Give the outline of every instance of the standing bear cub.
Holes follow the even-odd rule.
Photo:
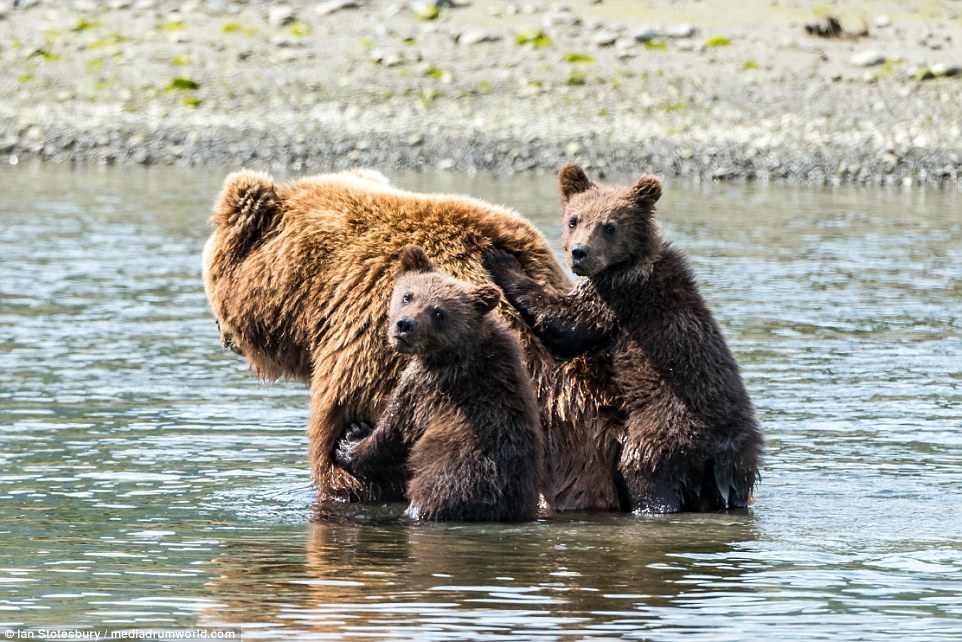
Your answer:
[[[522,366],[518,338],[492,313],[502,296],[495,285],[475,286],[437,272],[420,246],[407,246],[402,250],[400,274],[391,297],[387,341],[399,353],[413,354],[374,429],[358,424],[338,446],[336,460],[363,483],[395,490],[407,481],[408,514],[418,520],[517,521],[536,517],[544,446],[537,405],[530,378]]]
[[[641,512],[669,512],[747,507],[758,472],[762,438],[739,370],[681,252],[663,239],[655,219],[655,205],[662,193],[661,181],[654,176],[643,176],[628,189],[594,185],[578,165],[568,163],[559,173],[563,210],[563,250],[575,275],[586,277],[567,296],[550,293],[529,277],[513,255],[495,250],[485,262],[489,272],[547,349],[560,359],[569,359],[597,347],[606,347],[611,361],[613,394],[624,415],[625,426],[619,468],[632,509]]]

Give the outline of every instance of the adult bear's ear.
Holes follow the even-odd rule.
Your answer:
[[[401,256],[401,272],[407,272],[411,271],[420,272],[430,272],[434,270],[433,265],[428,257],[421,247],[414,245],[407,245],[402,249]]]
[[[486,314],[495,308],[499,303],[501,299],[501,289],[494,285],[489,284],[476,287],[471,293],[472,301],[476,307],[482,314]]]
[[[267,174],[250,171],[242,171],[227,175],[223,189],[215,205],[211,221],[217,227],[225,232],[227,240],[235,254],[239,256],[246,255],[254,245],[262,239],[264,235],[276,226],[281,212],[280,203],[275,190],[273,179]]]
[[[659,200],[662,194],[662,182],[658,177],[651,175],[643,175],[638,180],[630,189],[630,195],[633,201],[641,206],[652,206]]]
[[[592,184],[580,166],[574,163],[568,163],[561,167],[559,171],[559,180],[561,193],[563,202],[567,202],[574,195],[585,191],[592,187]]]

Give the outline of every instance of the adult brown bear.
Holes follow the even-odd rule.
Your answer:
[[[541,233],[515,212],[462,196],[417,194],[397,189],[376,173],[363,171],[310,177],[278,185],[268,175],[247,171],[229,175],[211,216],[214,230],[204,250],[204,284],[225,344],[243,355],[264,379],[290,377],[310,381],[312,398],[309,425],[310,463],[320,498],[359,499],[395,499],[374,494],[335,462],[333,453],[351,422],[376,424],[401,373],[402,360],[384,341],[386,314],[402,249],[409,244],[421,245],[439,271],[478,285],[492,283],[482,264],[485,254],[497,246],[518,256],[527,273],[548,291],[563,293],[571,287]],[[519,335],[525,365],[534,383],[548,444],[543,497],[554,510],[614,510],[625,507],[617,470],[621,436],[620,411],[607,401],[607,369],[604,354],[598,351],[565,363],[556,362],[511,306],[502,301],[498,313]]]

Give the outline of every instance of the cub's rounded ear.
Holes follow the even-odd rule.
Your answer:
[[[430,272],[434,270],[434,266],[422,248],[416,245],[407,245],[402,250],[400,259],[401,261],[401,272],[407,272],[411,271],[420,272]]]
[[[211,219],[212,224],[224,231],[226,242],[237,257],[245,256],[264,236],[268,232],[276,226],[281,214],[280,202],[277,196],[273,180],[268,174],[250,171],[242,171],[228,175],[225,180],[223,189],[215,205]]]
[[[660,198],[662,194],[662,182],[658,177],[651,175],[643,175],[638,180],[630,189],[631,196],[634,201],[640,205],[645,206],[650,206],[655,204]]]
[[[592,187],[592,183],[580,166],[574,163],[568,163],[561,167],[559,171],[559,182],[563,201],[566,202],[574,195],[585,191]]]
[[[488,284],[479,286],[472,291],[471,296],[474,304],[479,311],[483,314],[491,311],[497,306],[501,299],[501,289],[494,285]]]

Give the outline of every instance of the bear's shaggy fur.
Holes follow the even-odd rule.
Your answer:
[[[224,343],[243,355],[263,378],[293,377],[311,382],[310,463],[320,498],[360,499],[397,498],[395,488],[379,495],[335,463],[334,450],[351,422],[377,423],[400,376],[404,361],[385,343],[382,329],[402,247],[411,243],[423,247],[439,271],[477,285],[491,282],[482,264],[484,254],[496,245],[518,256],[528,274],[549,292],[565,292],[571,287],[541,233],[514,212],[463,196],[415,194],[395,188],[373,171],[314,176],[279,185],[265,174],[245,171],[228,176],[212,215],[213,231],[204,251],[204,284]],[[554,510],[614,510],[621,506],[615,478],[620,437],[614,408],[605,396],[609,387],[603,358],[594,354],[563,364],[555,362],[509,304],[501,303],[498,313],[519,335],[523,361],[533,381],[548,442],[543,496]]]
[[[409,245],[401,255],[402,270],[392,296],[387,326],[388,342],[399,353],[413,354],[372,433],[362,439],[344,439],[337,451],[337,461],[365,484],[394,487],[406,480],[395,478],[398,462],[409,461],[407,491],[410,504],[407,515],[421,520],[516,521],[533,519],[537,513],[544,439],[531,382],[522,365],[517,335],[491,313],[501,300],[501,291],[494,285],[475,286],[437,272],[421,248]]]
[[[570,358],[601,346],[610,353],[613,391],[625,413],[625,432],[619,467],[634,510],[648,513],[747,507],[757,475],[762,439],[740,372],[681,252],[664,241],[653,216],[662,190],[659,179],[645,175],[629,188],[595,186],[577,165],[568,164],[559,171],[563,208],[563,250],[575,273],[586,278],[567,296],[548,291],[524,273],[524,269],[510,253],[495,250],[486,262],[491,274],[549,350],[559,358]]]

